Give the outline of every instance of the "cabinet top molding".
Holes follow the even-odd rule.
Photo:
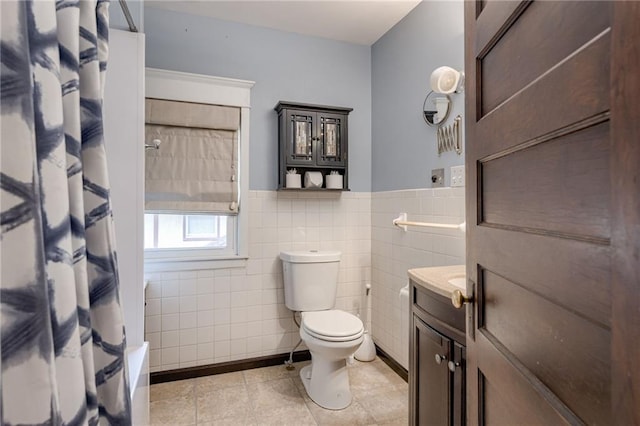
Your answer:
[[[313,111],[335,112],[342,113],[348,113],[354,110],[352,108],[331,106],[311,104],[302,103],[287,101],[279,101],[277,105],[273,108],[279,113],[282,109],[303,109]]]

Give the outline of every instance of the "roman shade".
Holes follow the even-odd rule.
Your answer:
[[[152,99],[146,99],[146,108],[145,143],[154,146],[159,141],[158,149],[147,149],[145,171],[145,210],[149,211],[170,213],[189,212],[201,212],[227,214],[237,214],[238,210],[238,130],[240,122],[240,112],[239,108]]]
[[[192,128],[199,128],[238,131],[240,123],[240,109],[236,107],[173,101],[147,98],[145,104],[145,123]]]

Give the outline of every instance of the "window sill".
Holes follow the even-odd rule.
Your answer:
[[[151,259],[145,258],[144,263],[144,269],[145,273],[185,271],[218,269],[237,268],[241,268],[246,267],[248,257],[236,256],[227,256],[229,257],[209,258],[155,258]]]

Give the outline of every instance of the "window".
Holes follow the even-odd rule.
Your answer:
[[[208,246],[221,247],[225,247],[227,243],[226,241],[226,216],[214,215],[183,215],[183,241],[187,242],[192,241],[199,241],[206,242]]]
[[[228,262],[239,261],[247,257],[248,247],[247,229],[248,215],[243,198],[248,194],[248,172],[249,90],[253,83],[184,73],[147,69],[145,125],[146,162],[145,169],[145,205],[144,226],[145,270],[152,271],[211,268],[234,266]]]
[[[229,216],[204,214],[168,214],[146,213],[145,218],[145,249],[164,249],[205,247],[213,249],[223,250],[232,246],[232,239],[226,237],[233,234],[234,228],[234,218]]]

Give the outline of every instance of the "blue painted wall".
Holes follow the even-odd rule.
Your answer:
[[[431,187],[430,170],[437,168],[445,168],[445,186],[450,184],[450,166],[464,164],[464,156],[449,152],[438,156],[435,129],[427,126],[422,117],[423,101],[430,89],[429,76],[434,69],[444,64],[460,70],[464,69],[464,6],[463,1],[449,1],[423,2],[372,46],[372,191],[379,191]],[[454,108],[445,124],[451,124],[454,117],[459,114],[464,118],[464,94],[452,95]]]
[[[146,37],[146,63],[147,67],[250,80],[257,82],[252,90],[250,168],[250,188],[256,190],[274,190],[277,186],[277,116],[273,109],[279,100],[352,107],[354,111],[349,116],[349,144],[350,188],[355,191],[371,191],[371,47],[334,41],[204,17],[167,11],[144,6],[144,22]]]

